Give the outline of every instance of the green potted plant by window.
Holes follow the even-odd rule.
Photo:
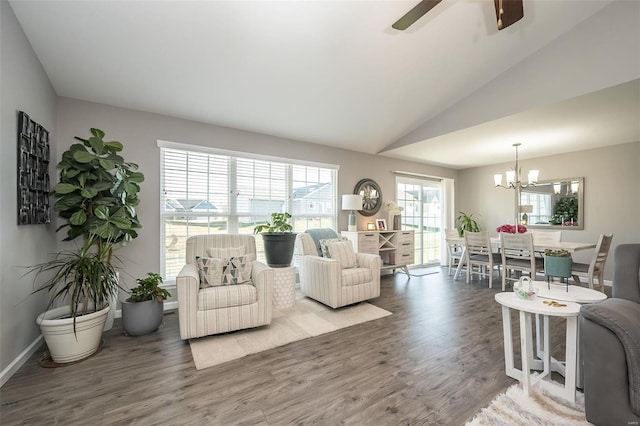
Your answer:
[[[456,228],[458,231],[459,237],[463,237],[465,231],[476,232],[480,232],[480,227],[476,220],[473,218],[473,214],[469,215],[461,211],[460,211],[458,216],[456,220]]]
[[[37,322],[40,326],[53,361],[57,363],[73,362],[88,357],[98,350],[107,314],[113,309],[119,287],[117,273],[114,264],[118,260],[113,252],[116,247],[137,237],[136,229],[141,227],[135,208],[139,202],[138,194],[144,177],[137,169],[137,164],[127,162],[118,154],[124,146],[118,141],[104,141],[105,132],[92,127],[90,139],[74,138],[81,142],[74,144],[64,153],[57,167],[60,175],[59,182],[53,189],[56,200],[54,207],[65,222],[58,230],[67,229],[66,242],[80,238],[82,242],[79,249],[59,253],[53,260],[32,267],[30,271],[36,273],[36,280],[41,276],[47,277],[34,292],[47,291],[52,295],[46,312],[38,316]],[[50,309],[57,300],[70,304],[59,308]]]
[[[137,286],[131,289],[131,296],[122,302],[122,316],[124,332],[128,335],[135,336],[147,334],[157,330],[162,322],[164,310],[164,301],[172,295],[166,290],[159,286],[163,281],[161,276],[156,273],[149,272],[146,278],[136,280]]]
[[[275,212],[271,214],[271,221],[254,227],[254,234],[261,233],[263,239],[265,252],[266,261],[269,266],[274,268],[290,266],[292,260],[295,245],[296,233],[291,232],[293,228],[289,221],[292,216],[289,212],[281,213]]]

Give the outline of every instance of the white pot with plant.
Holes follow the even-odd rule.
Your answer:
[[[106,317],[110,309],[116,309],[111,304],[118,292],[118,276],[114,264],[118,260],[113,252],[116,247],[137,237],[136,230],[140,225],[135,208],[139,202],[140,183],[144,180],[143,174],[136,171],[138,165],[126,162],[119,154],[123,147],[121,143],[116,141],[104,142],[104,131],[92,128],[90,139],[75,138],[82,143],[75,143],[64,153],[57,167],[60,172],[60,181],[53,189],[56,200],[54,207],[62,219],[67,221],[57,229],[67,229],[66,241],[82,239],[79,249],[61,252],[52,260],[32,267],[30,271],[36,274],[36,280],[45,276],[45,281],[39,284],[35,292],[46,291],[51,295],[48,310],[37,318],[53,361],[57,363],[66,363],[86,358],[98,350]],[[51,309],[55,302],[64,302],[67,306]]]

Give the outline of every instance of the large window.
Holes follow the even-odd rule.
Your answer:
[[[186,239],[192,235],[223,233],[251,234],[255,225],[269,219],[270,213],[287,211],[293,214],[292,223],[296,232],[315,227],[337,227],[337,201],[336,188],[337,166],[321,165],[279,159],[251,158],[250,154],[231,153],[165,142],[158,142],[161,149],[161,233],[164,246],[161,252],[161,272],[166,281],[173,281],[185,262]],[[262,258],[262,238],[257,238],[258,257]]]
[[[397,204],[403,207],[402,216],[402,229],[415,229],[415,264],[439,264],[441,251],[442,205],[442,186],[440,181],[401,176],[396,176],[396,194]]]

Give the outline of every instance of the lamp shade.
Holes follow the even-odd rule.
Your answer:
[[[363,199],[362,195],[358,194],[346,194],[342,196],[342,210],[362,210],[363,206]]]
[[[520,208],[521,213],[532,213],[533,211],[533,205],[521,205]]]

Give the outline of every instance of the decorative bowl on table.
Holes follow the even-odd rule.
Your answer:
[[[525,276],[520,278],[519,281],[514,283],[514,293],[520,298],[524,300],[530,300],[535,299],[537,292],[537,288],[533,284],[530,278]]]

